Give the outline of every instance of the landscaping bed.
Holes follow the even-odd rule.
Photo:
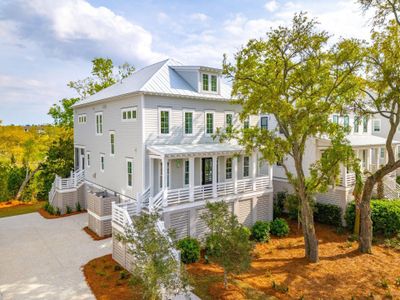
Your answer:
[[[97,241],[106,239],[112,236],[110,235],[106,235],[108,236],[101,237],[98,235],[87,226],[82,229],[94,240]]]
[[[32,202],[27,202],[12,200],[14,201],[2,202],[0,204],[0,218],[5,217],[7,217],[35,212],[43,206],[43,202],[42,201]]]
[[[42,207],[38,209],[38,213],[43,217],[47,219],[53,219],[65,217],[82,213],[86,213],[88,211],[84,210],[78,211],[74,211],[70,213],[59,215],[55,214],[51,214]]]

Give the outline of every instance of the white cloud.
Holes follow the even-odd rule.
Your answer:
[[[190,15],[190,18],[195,21],[204,21],[208,20],[209,17],[205,14],[201,13],[194,13]]]
[[[270,0],[272,1],[268,1],[264,6],[267,11],[272,12],[276,11],[278,9],[279,5],[277,1],[275,0]]]

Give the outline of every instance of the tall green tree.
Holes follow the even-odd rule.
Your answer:
[[[107,58],[96,58],[92,60],[92,68],[91,75],[83,80],[71,81],[68,84],[69,87],[75,90],[79,97],[69,98],[65,98],[59,101],[59,104],[55,104],[50,108],[48,113],[54,120],[55,124],[61,126],[69,128],[73,128],[73,111],[72,106],[79,101],[104,89],[122,80],[130,75],[134,72],[135,68],[127,63],[121,65],[116,69],[111,59]]]
[[[386,25],[388,21],[394,19],[397,24],[400,25],[400,0],[358,0],[361,6],[364,11],[373,10],[374,12],[374,16],[373,21],[375,26]]]
[[[363,113],[367,115],[377,115],[386,120],[390,127],[386,139],[386,149],[388,157],[387,162],[376,171],[368,176],[365,181],[360,204],[361,221],[359,245],[360,251],[364,253],[370,253],[372,249],[372,226],[370,202],[374,186],[377,185],[379,191],[379,186],[386,175],[394,171],[400,167],[400,160],[395,155],[393,147],[393,140],[398,128],[400,121],[400,27],[393,19],[390,24],[384,28],[380,28],[372,33],[372,44],[367,48],[365,60],[365,86],[362,90],[365,96],[361,100],[357,102],[357,108]]]
[[[234,273],[235,274],[245,271],[250,267],[251,259],[251,255],[253,248],[253,243],[249,240],[250,232],[243,227],[238,221],[236,216],[230,212],[229,212],[227,203],[223,201],[219,202],[205,204],[207,211],[201,216],[210,231],[206,234],[207,258],[211,261],[221,266],[224,271],[224,287],[227,288],[228,280],[228,274]]]
[[[312,262],[318,262],[318,240],[315,233],[312,204],[316,193],[326,192],[330,183],[334,184],[339,174],[341,162],[352,167],[354,153],[345,138],[345,128],[330,121],[331,114],[343,111],[345,106],[357,96],[359,82],[357,72],[361,66],[362,56],[360,44],[353,40],[343,40],[328,48],[329,35],[325,32],[317,30],[316,21],[308,19],[305,14],[296,14],[290,27],[280,27],[267,33],[265,39],[250,40],[246,46],[236,53],[234,65],[224,60],[224,73],[233,80],[233,95],[238,99],[233,102],[241,104],[242,108],[241,119],[245,120],[250,115],[268,114],[277,122],[277,128],[268,130],[257,127],[251,127],[236,135],[240,144],[244,145],[248,153],[256,148],[269,163],[281,162],[289,182],[293,187],[300,200],[301,220],[305,244],[305,256]],[[331,140],[319,159],[307,170],[304,165],[305,154],[313,147],[311,141],[319,138]],[[288,166],[294,166],[294,171]]]

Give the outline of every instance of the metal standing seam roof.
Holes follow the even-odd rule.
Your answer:
[[[136,71],[130,76],[119,82],[99,92],[84,99],[73,106],[74,107],[84,106],[84,105],[132,93],[143,93],[159,95],[172,96],[207,99],[214,100],[227,101],[231,99],[231,87],[221,80],[220,81],[220,94],[208,93],[199,93],[182,77],[174,69],[174,67],[180,68],[185,66],[180,62],[173,59],[167,59]]]
[[[242,146],[223,143],[217,143],[213,144],[187,144],[165,145],[152,145],[147,147],[148,151],[152,154],[167,157],[174,157],[203,156],[210,155],[214,153],[238,153],[244,150]]]
[[[385,146],[386,144],[386,139],[381,137],[369,134],[353,134],[346,136],[346,138],[352,147],[358,147],[377,146]],[[321,146],[328,146],[330,142],[330,140],[326,138],[319,138],[319,140],[322,144],[319,145]],[[400,142],[394,140],[392,144],[400,144]]]

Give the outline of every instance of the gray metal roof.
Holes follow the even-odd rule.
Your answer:
[[[215,154],[234,154],[243,151],[243,147],[237,145],[222,143],[210,143],[208,144],[191,144],[161,145],[152,145],[147,148],[150,153],[161,156],[170,157],[178,157],[201,156],[209,156]]]
[[[94,102],[96,102],[124,95],[135,93],[139,93],[159,95],[172,96],[191,98],[199,98],[204,99],[226,101],[231,99],[231,87],[221,80],[220,81],[220,94],[204,93],[199,93],[182,77],[174,70],[174,67],[179,68],[184,67],[184,65],[178,61],[173,59],[168,59],[143,68],[135,72],[121,82],[115,84],[93,95],[86,98],[74,105],[74,107],[82,106]],[[206,68],[200,66],[198,68]]]

